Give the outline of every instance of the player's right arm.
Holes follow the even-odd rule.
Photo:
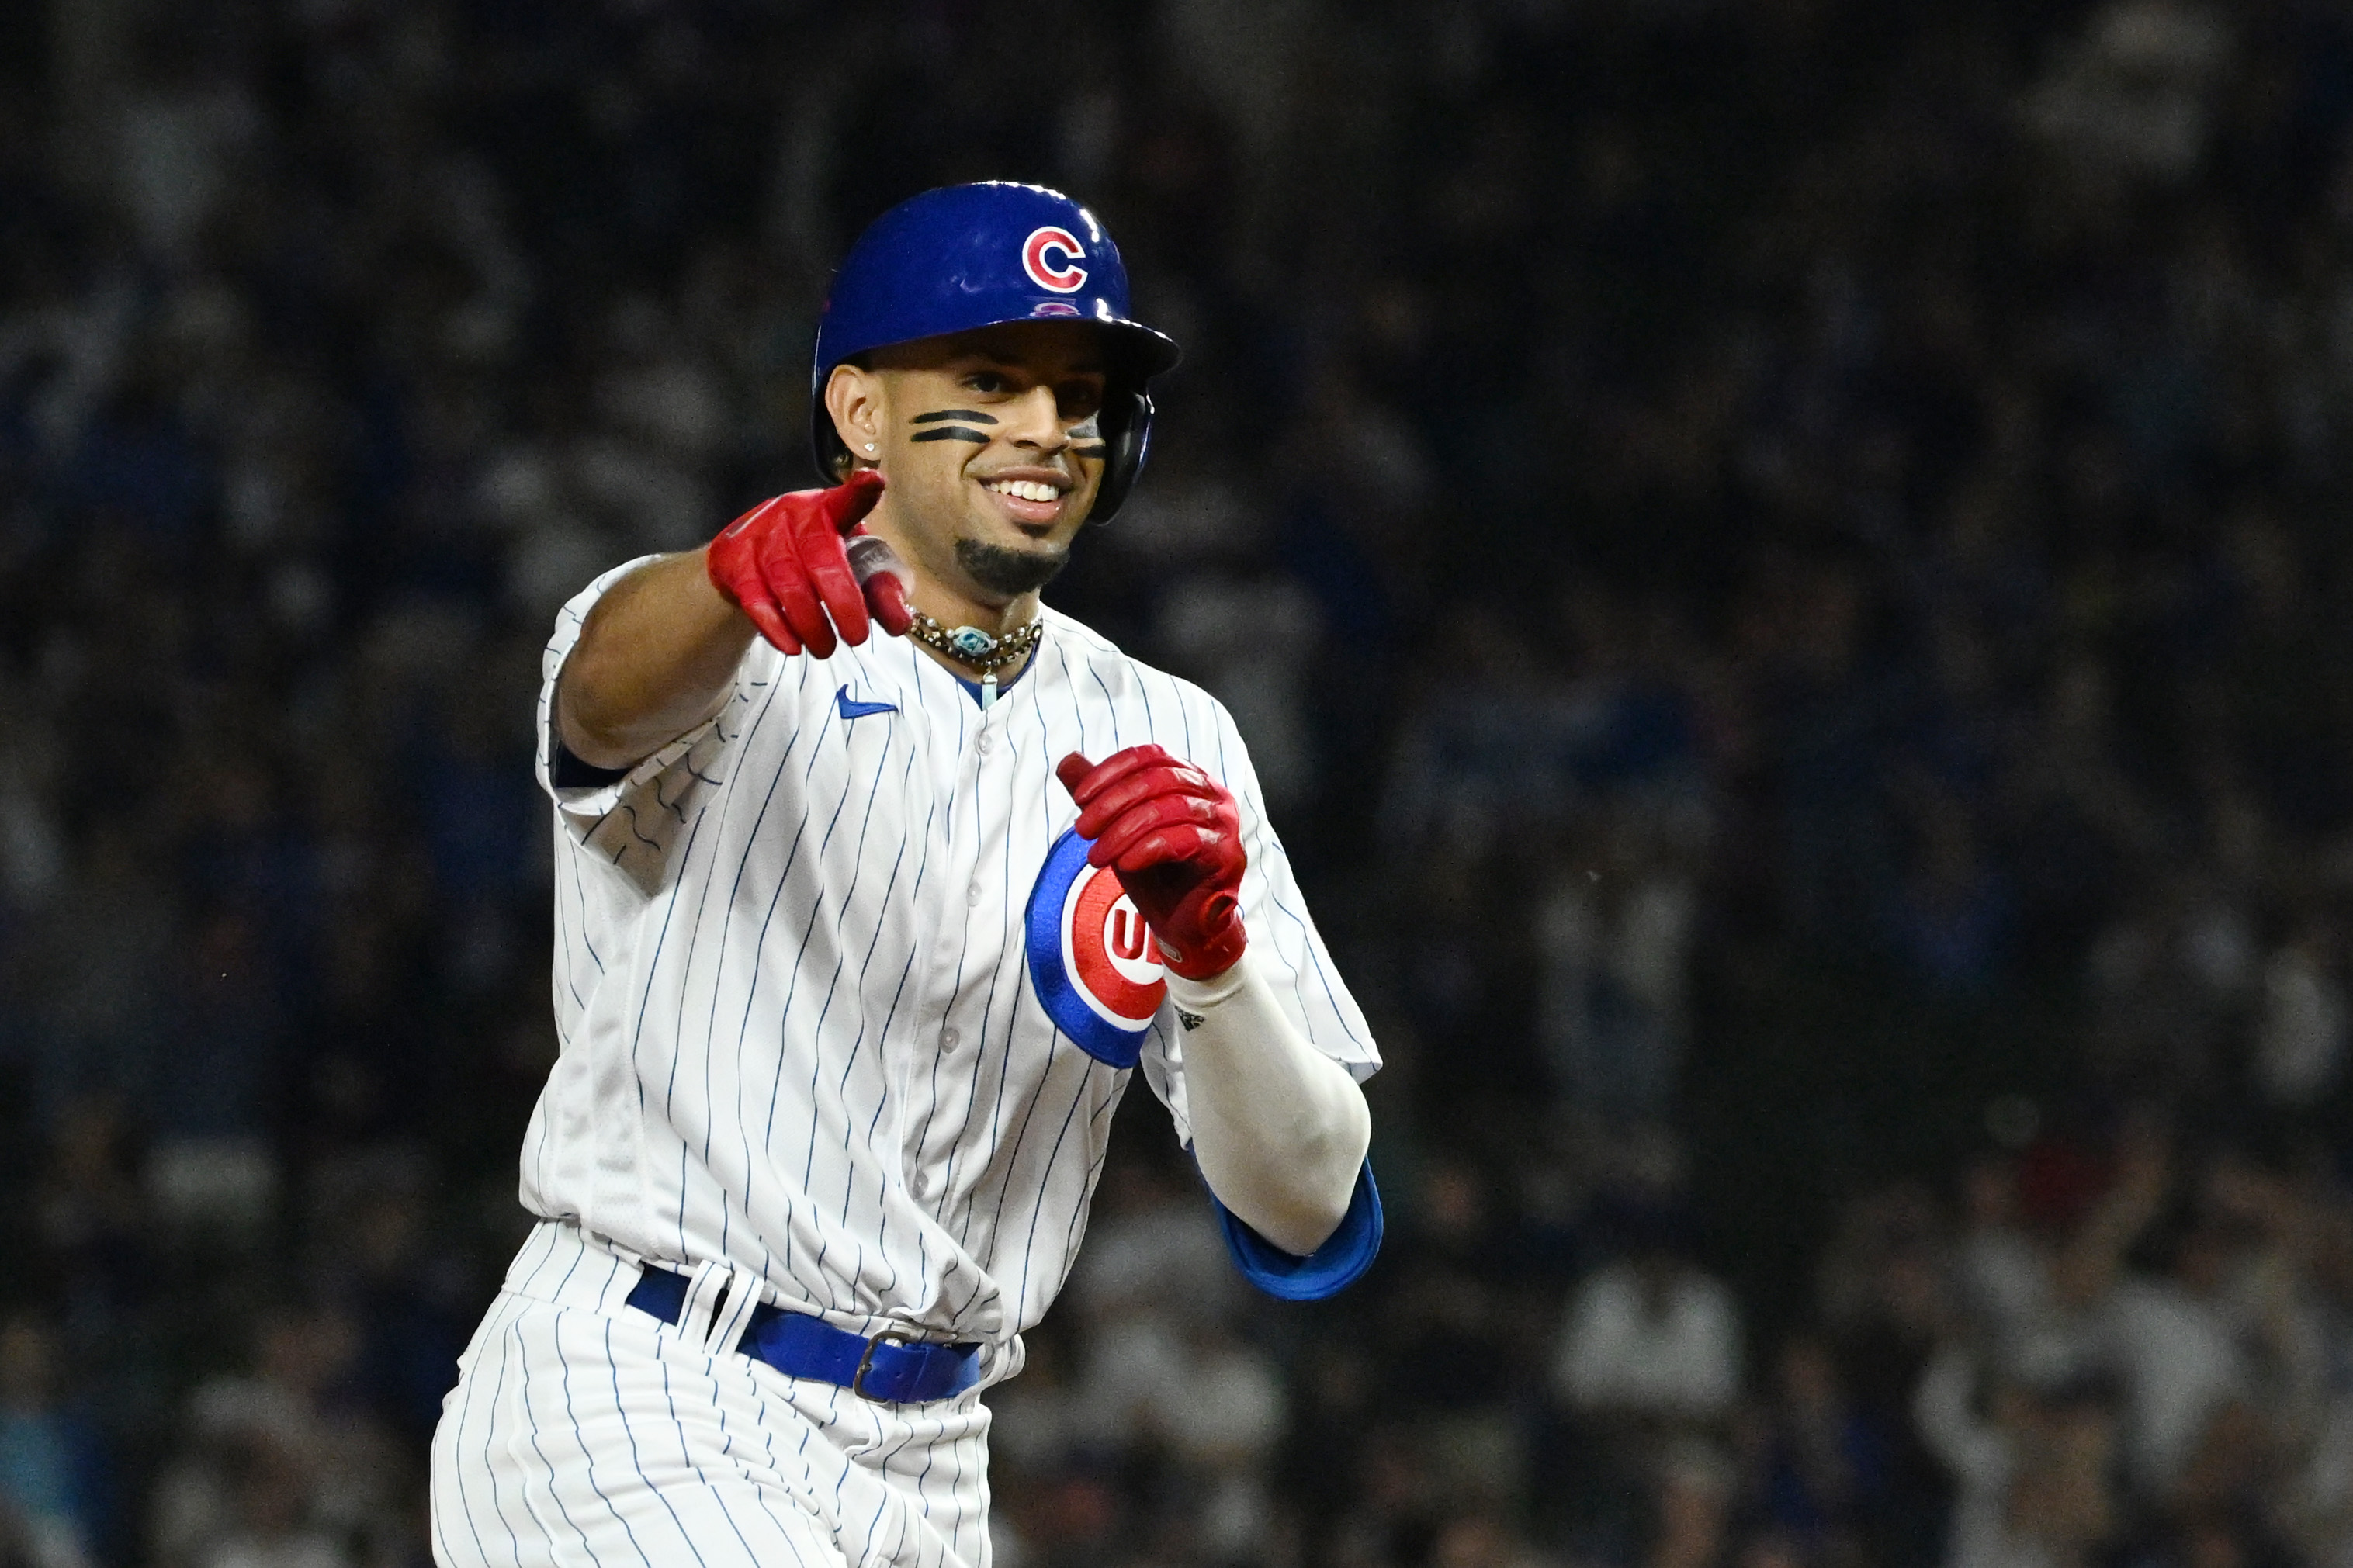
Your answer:
[[[787,653],[829,657],[839,641],[860,645],[876,620],[895,636],[910,624],[902,585],[886,573],[858,583],[844,546],[882,492],[881,476],[868,469],[835,488],[780,495],[743,515],[702,550],[656,559],[622,578],[597,602],[565,666],[554,703],[557,738],[577,760],[599,769],[628,768],[716,713],[726,701],[745,651],[756,634]]]

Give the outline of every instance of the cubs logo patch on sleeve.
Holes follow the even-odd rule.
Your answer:
[[[1165,973],[1145,921],[1112,871],[1089,866],[1085,858],[1092,843],[1072,828],[1053,843],[1031,892],[1026,915],[1027,963],[1033,989],[1054,1024],[1089,1055],[1116,1068],[1132,1068],[1166,992]]]

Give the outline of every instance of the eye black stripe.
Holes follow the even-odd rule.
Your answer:
[[[978,431],[955,426],[942,426],[937,428],[916,433],[909,438],[913,442],[922,442],[955,439],[987,446],[994,438]]]
[[[1099,458],[1107,456],[1109,448],[1107,444],[1081,447],[1075,447],[1071,449],[1074,456],[1084,458]]]
[[[983,425],[995,425],[998,422],[995,417],[981,412],[970,410],[948,409],[915,416],[909,423],[918,425],[953,419],[968,421]]]

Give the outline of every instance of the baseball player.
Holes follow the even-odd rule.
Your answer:
[[[1145,383],[1177,359],[1175,343],[1133,320],[1120,256],[1092,214],[1051,190],[994,183],[930,191],[887,213],[860,237],[836,278],[815,351],[813,439],[835,486],[772,499],[694,552],[630,563],[568,604],[545,657],[539,767],[556,820],[554,997],[562,1049],[525,1136],[521,1198],[539,1221],[464,1356],[433,1446],[431,1527],[439,1563],[958,1568],[989,1562],[984,1387],[1019,1371],[1022,1334],[1050,1305],[1076,1254],[1115,1106],[1138,1066],[1195,1157],[1242,1272],[1278,1296],[1328,1295],[1364,1270],[1380,1240],[1361,1081],[1378,1056],[1307,914],[1230,719],[1205,692],[1140,663],[1039,599],[1085,522],[1115,513],[1143,463],[1152,411]]]

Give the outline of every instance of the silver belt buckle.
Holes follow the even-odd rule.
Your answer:
[[[859,1396],[880,1402],[897,1403],[869,1393],[862,1387],[863,1380],[871,1369],[877,1348],[885,1343],[904,1344],[919,1342],[912,1333],[889,1328],[868,1338],[861,1358],[849,1386],[850,1392]]]

